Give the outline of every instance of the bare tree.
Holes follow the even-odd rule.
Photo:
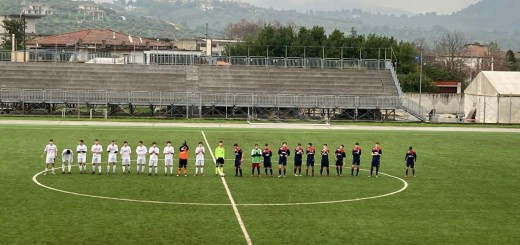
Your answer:
[[[264,22],[260,20],[257,22],[251,22],[246,19],[242,18],[239,22],[235,23],[230,23],[224,30],[225,35],[230,39],[240,39],[242,40],[256,36],[256,35],[260,29],[264,24]]]
[[[454,31],[452,32],[447,32],[441,36],[439,40],[435,42],[435,50],[438,55],[447,59],[448,65],[453,71],[457,66],[457,57],[460,57],[463,53],[466,42],[464,35],[459,31]]]

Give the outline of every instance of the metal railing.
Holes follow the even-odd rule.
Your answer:
[[[253,56],[249,57],[243,56],[205,56],[191,55],[169,54],[158,54],[150,53],[149,57],[145,57],[143,61],[145,65],[173,65],[196,66],[203,65],[214,66],[225,65],[259,67],[274,67],[297,68],[337,69],[363,69],[376,70],[389,69],[387,65],[391,61],[386,59],[356,59],[348,58],[344,59],[334,58],[313,58],[291,57],[263,57]],[[27,50],[29,57],[27,62],[77,62],[77,52],[72,51],[54,50]],[[97,58],[102,58],[113,57],[109,52],[101,53],[88,53],[88,60],[94,60]],[[11,51],[0,51],[0,61],[11,61]],[[135,56],[133,59],[135,64]]]
[[[424,107],[420,105],[419,104],[408,97],[402,95],[401,100],[401,107],[397,108],[403,109],[417,118],[424,122],[427,121],[427,114],[425,114],[429,111]]]
[[[346,96],[324,95],[298,95],[276,94],[261,94],[245,93],[241,94],[223,93],[203,93],[169,92],[129,91],[93,91],[71,90],[46,90],[24,89],[0,89],[0,102],[7,103],[50,103],[63,104],[67,103],[108,105],[113,104],[154,105],[197,106],[247,107],[313,108],[327,108],[350,109],[354,108],[377,109],[395,109],[404,106],[403,101],[411,104],[410,100],[404,100],[400,97],[394,96]]]

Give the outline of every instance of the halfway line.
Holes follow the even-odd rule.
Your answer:
[[[248,245],[252,245],[252,241],[239,212],[238,208],[233,198],[229,188],[226,181],[224,177],[221,177],[222,182],[225,188],[225,189],[230,201],[236,217]],[[203,137],[205,141],[207,147],[212,157],[214,163],[215,161],[216,163],[216,159],[205,135],[204,131],[201,131]]]

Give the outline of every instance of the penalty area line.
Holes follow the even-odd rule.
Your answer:
[[[252,245],[252,241],[243,221],[238,209],[237,204],[236,204],[229,188],[225,179],[225,177],[221,177],[221,179],[229,199],[235,215],[248,245]],[[207,147],[212,157],[214,163],[215,161],[216,163],[216,159],[214,154],[209,144],[206,136],[203,130],[201,133],[205,141]]]

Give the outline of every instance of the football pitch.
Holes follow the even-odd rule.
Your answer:
[[[519,133],[371,130],[299,129],[270,129],[198,128],[195,123],[192,128],[128,126],[80,126],[0,125],[1,162],[0,167],[2,192],[0,221],[1,244],[245,244],[249,241],[253,244],[516,244],[520,239],[519,227],[520,223],[520,172],[518,168]],[[121,147],[124,140],[129,141],[135,161],[135,148],[141,139],[147,147],[155,140],[161,150],[170,139],[176,149],[174,167],[178,162],[178,148],[185,139],[190,147],[189,176],[164,176],[164,161],[159,161],[159,176],[135,175],[136,163],[132,162],[131,174],[123,175],[119,158],[116,175],[92,175],[90,164],[87,169],[89,174],[79,174],[75,156],[72,174],[43,175],[44,160],[39,157],[51,137],[59,148],[56,167],[61,167],[61,151],[66,148],[75,149],[79,139],[84,139],[89,150],[95,139],[99,138],[104,149],[112,139]],[[318,152],[325,142],[333,152],[341,143],[346,146],[347,158],[343,177],[337,177],[331,153],[331,177],[319,176],[320,157],[316,162],[316,177],[305,177],[305,161],[302,178],[293,176],[293,156],[289,158],[286,178],[278,178],[276,151],[285,140],[292,152],[298,143],[306,144],[312,141]],[[273,151],[274,178],[266,177],[262,165],[260,178],[251,176],[251,150],[255,143],[261,145],[268,143]],[[221,139],[226,147],[225,178],[215,176],[212,152]],[[380,178],[369,178],[370,149],[379,141],[383,150]],[[418,153],[417,178],[404,177],[404,156],[409,145]],[[363,149],[360,176],[350,177],[351,148],[358,141]],[[195,177],[194,151],[199,141],[206,146],[204,177]],[[244,151],[244,177],[234,177],[233,143],[238,143]],[[107,155],[105,151],[101,159],[106,163]],[[92,158],[88,152],[87,163]]]

